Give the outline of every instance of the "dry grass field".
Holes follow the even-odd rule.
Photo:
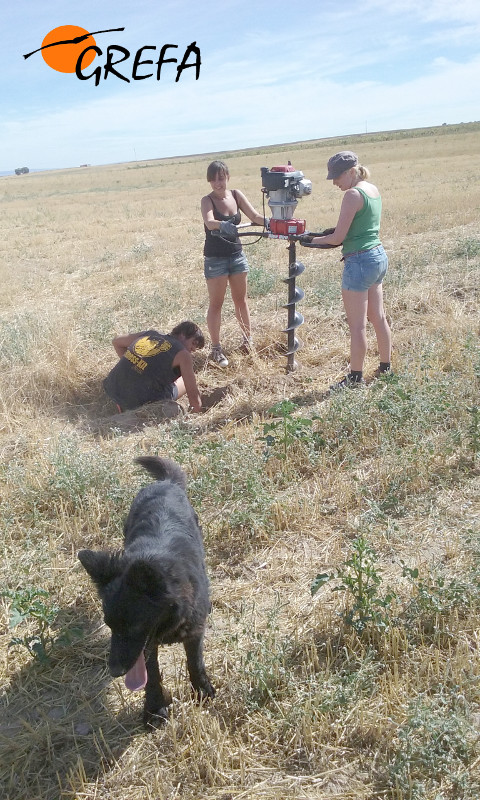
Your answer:
[[[0,313],[0,520],[2,536],[0,623],[0,797],[8,800],[477,800],[480,795],[480,311],[480,190],[478,180],[480,122],[466,125],[324,140],[226,154],[232,178],[259,210],[262,205],[260,167],[290,162],[313,181],[313,194],[301,200],[296,212],[313,231],[335,224],[342,194],[325,180],[327,158],[341,148],[355,149],[381,190],[384,204],[382,238],[391,260],[384,296],[394,338],[393,376],[371,381],[378,359],[370,337],[365,389],[328,396],[328,385],[346,372],[349,339],[340,300],[340,252],[298,248],[297,256],[307,267],[297,283],[305,290],[298,371],[285,374],[286,241],[263,240],[248,246],[250,301],[257,353],[243,356],[230,297],[225,304],[223,342],[231,364],[223,371],[207,363],[207,349],[194,357],[207,412],[164,422],[151,410],[115,418],[100,383],[117,358],[110,343],[114,335],[152,327],[165,331],[186,317],[204,326],[207,304],[203,273],[200,197],[208,191],[205,168],[214,155],[38,173],[0,178],[2,245]],[[122,521],[137,490],[150,479],[133,462],[139,454],[169,455],[187,470],[189,495],[203,526],[213,605],[204,650],[218,697],[201,707],[190,698],[182,647],[163,648],[159,659],[173,699],[171,721],[162,729],[145,731],[141,725],[142,693],[132,694],[106,670],[108,635],[94,589],[75,555],[81,547],[122,547]]]

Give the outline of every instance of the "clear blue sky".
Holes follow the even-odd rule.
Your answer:
[[[234,149],[356,133],[480,120],[480,4],[479,0],[301,0],[230,0],[206,2],[179,0],[83,0],[20,0],[3,4],[0,63],[1,141],[0,172],[26,165],[33,169],[73,167],[86,163],[94,165]],[[130,79],[135,52],[146,44],[157,47],[143,56],[156,60],[164,43],[179,45],[167,55],[181,59],[187,46],[195,40],[201,52],[202,64],[198,81],[192,69],[187,69],[175,84],[176,65],[165,64],[160,82],[152,78],[126,83],[111,75],[98,85],[49,68],[39,52],[25,61],[22,55],[41,47],[44,36],[59,25],[76,25],[90,31],[124,27],[124,32],[97,35],[97,45],[105,52],[108,44],[123,45],[133,54],[119,69]],[[99,56],[86,73],[105,60]]]

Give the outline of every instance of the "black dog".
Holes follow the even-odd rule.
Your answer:
[[[149,725],[164,722],[168,717],[167,707],[172,700],[163,688],[157,658],[159,644],[182,642],[185,649],[190,680],[199,697],[213,697],[215,693],[206,672],[203,657],[203,637],[210,606],[202,537],[197,517],[185,493],[186,476],[174,461],[153,457],[143,457],[136,460],[157,479],[154,483],[142,489],[135,498],[124,526],[125,542],[123,551],[115,553],[87,550],[79,551],[78,557],[96,585],[102,601],[105,622],[111,630],[109,669],[114,677],[126,675],[125,684],[132,692],[145,687],[144,722]]]

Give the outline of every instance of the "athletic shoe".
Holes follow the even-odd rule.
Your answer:
[[[249,337],[244,337],[243,340],[242,344],[240,347],[240,352],[246,354],[252,353],[254,350],[253,338],[251,336]]]
[[[365,382],[363,378],[360,381],[352,379],[350,375],[346,375],[341,381],[330,386],[329,388],[331,392],[342,391],[348,388],[358,388],[365,385]]]
[[[391,369],[385,370],[382,371],[379,366],[374,372],[373,374],[373,378],[378,378],[383,375],[384,376],[389,376],[389,377],[394,375],[393,371]]]
[[[212,346],[209,358],[215,363],[222,368],[228,366],[228,360],[223,353],[220,345]]]

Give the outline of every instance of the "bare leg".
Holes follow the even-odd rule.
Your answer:
[[[366,327],[367,317],[368,291],[360,292],[342,289],[342,296],[349,326],[351,339],[350,352],[350,371],[363,371],[363,366],[367,349]]]
[[[221,313],[224,300],[228,280],[227,276],[214,277],[206,280],[209,297],[209,306],[207,314],[207,325],[211,340],[213,346],[218,345],[220,340]]]
[[[391,357],[391,331],[385,316],[383,304],[383,293],[382,284],[371,286],[368,292],[368,298],[367,315],[375,330],[380,362],[390,363]]]
[[[237,273],[230,276],[229,280],[232,299],[234,304],[236,317],[239,323],[242,332],[245,338],[249,339],[251,334],[250,312],[249,312],[247,296],[247,272]]]
[[[175,381],[175,386],[177,387],[178,395],[178,399],[186,394],[186,390],[183,378],[181,377]]]

